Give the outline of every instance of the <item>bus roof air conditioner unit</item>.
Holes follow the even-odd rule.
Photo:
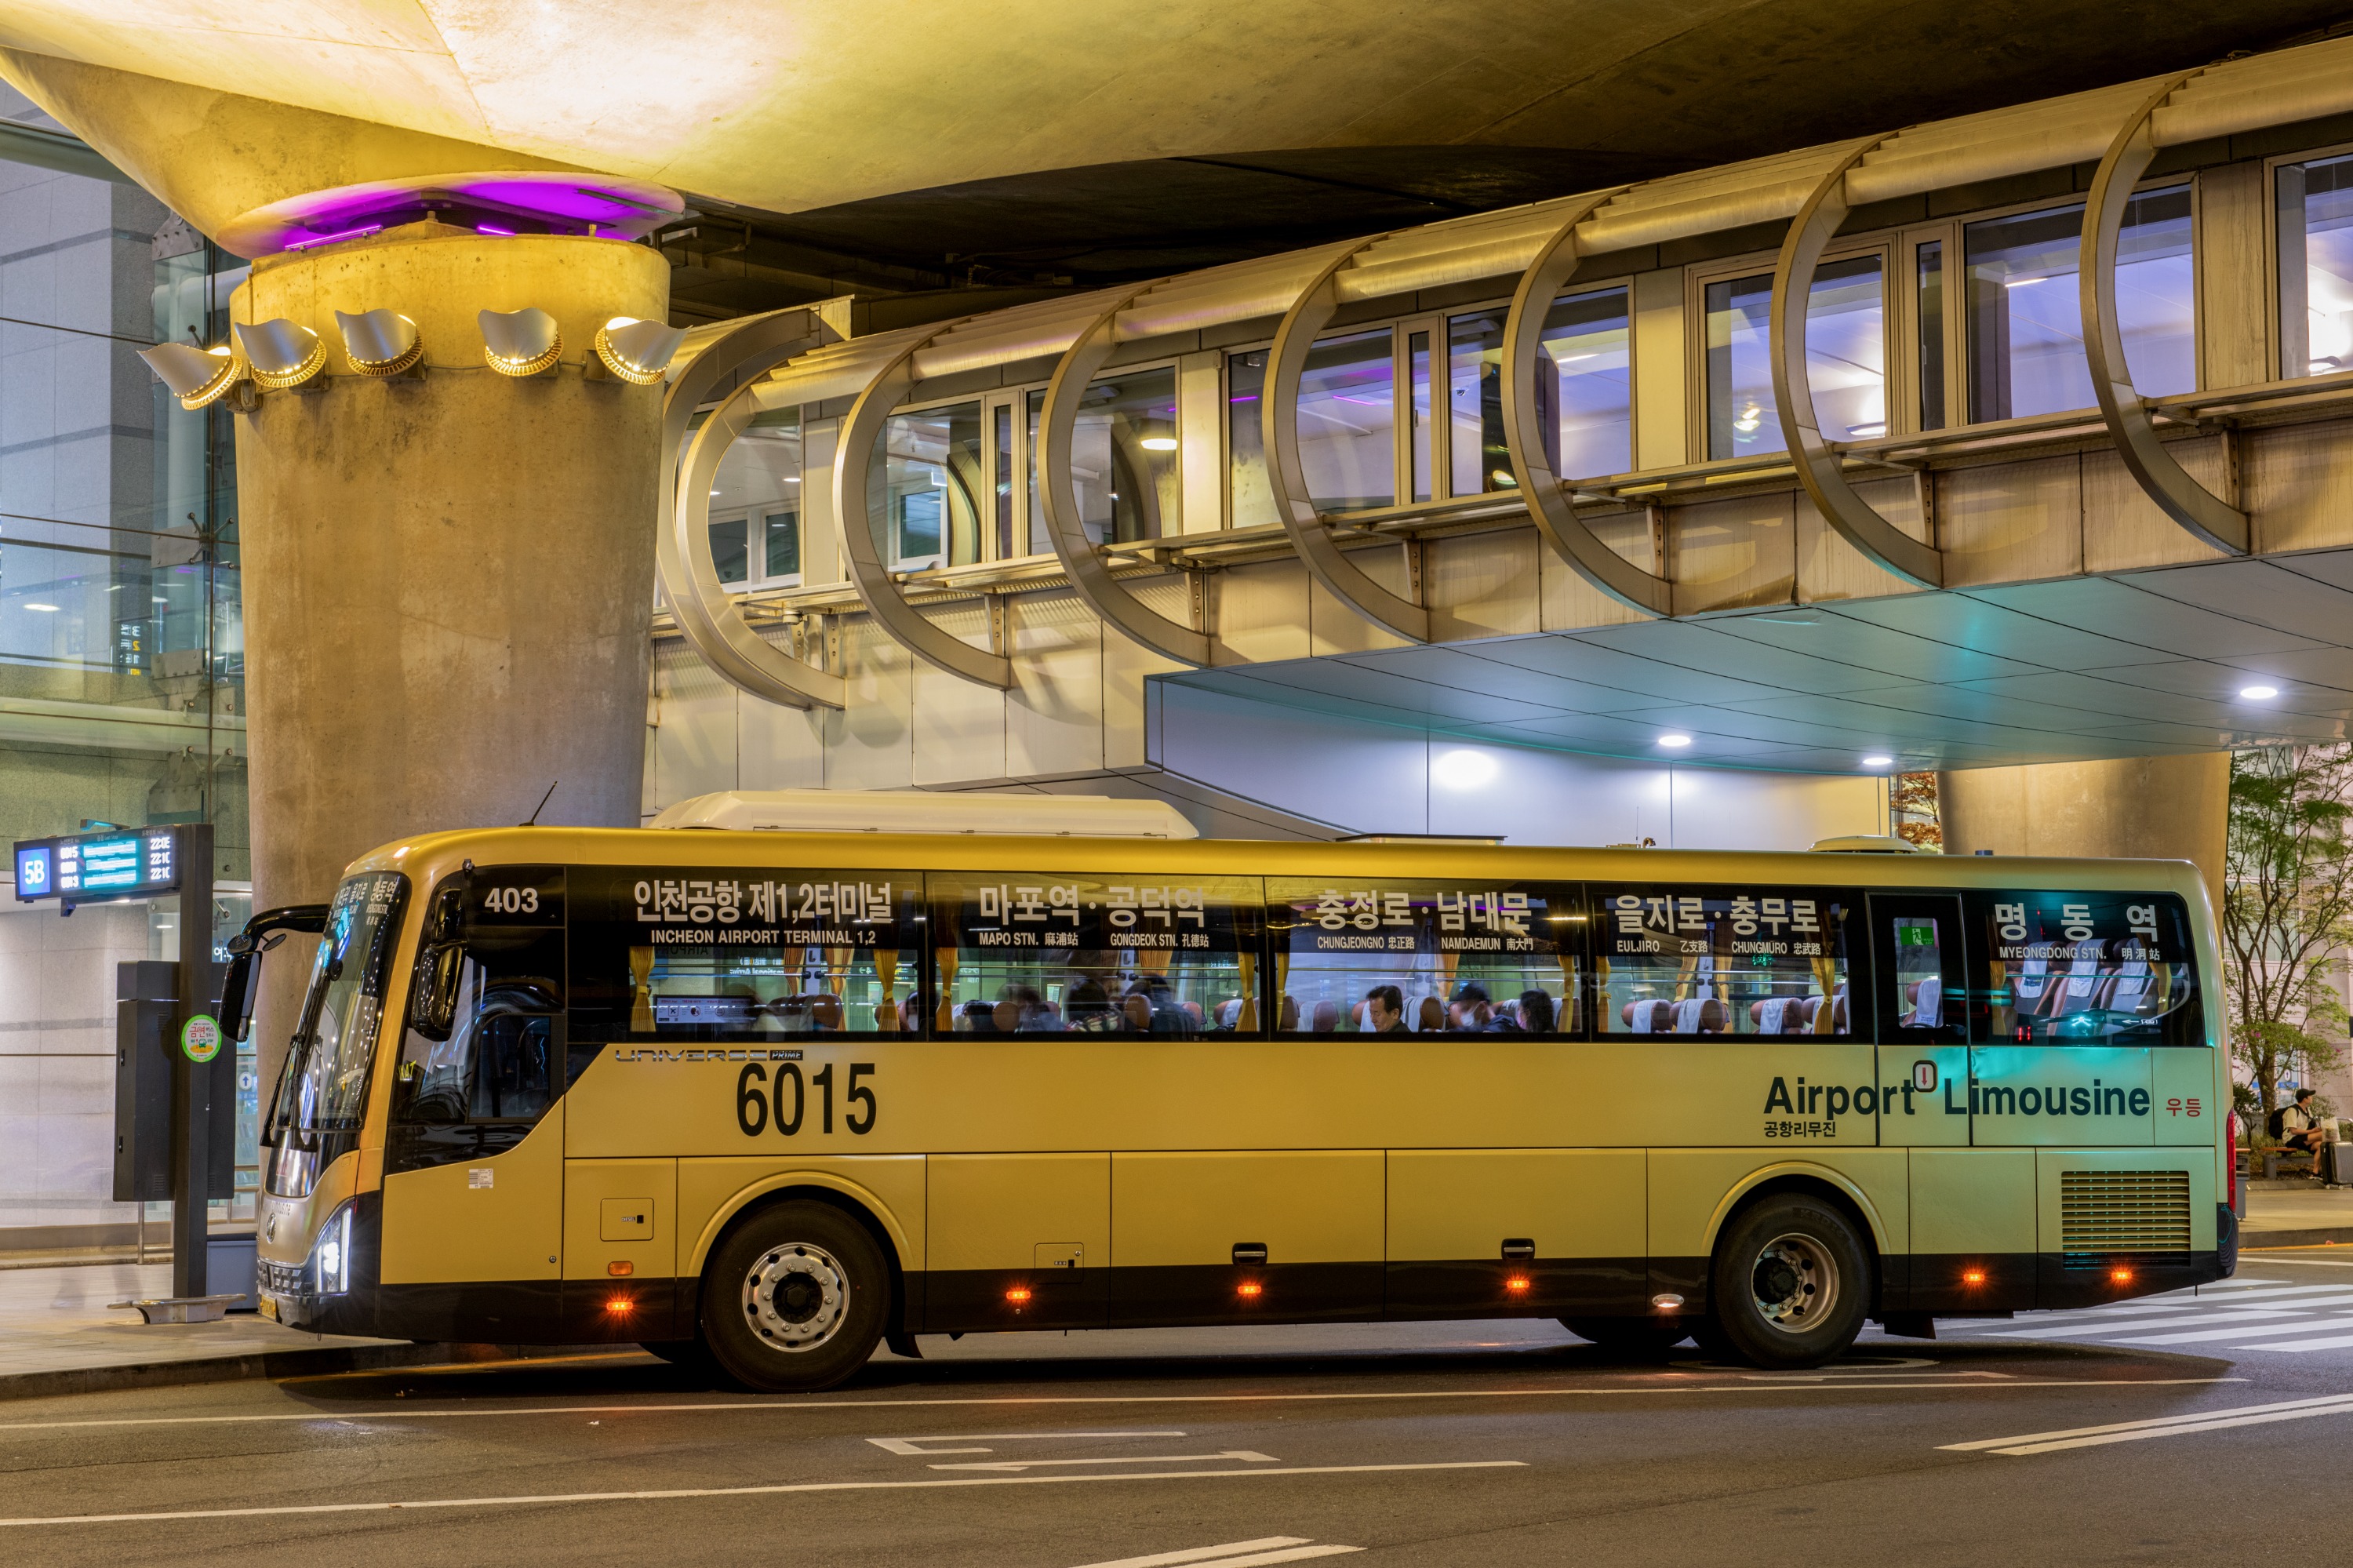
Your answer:
[[[648,825],[654,828],[765,831],[1111,837],[1174,840],[1198,837],[1192,823],[1166,801],[1072,795],[787,789],[769,791],[721,791],[681,800],[660,811]]]

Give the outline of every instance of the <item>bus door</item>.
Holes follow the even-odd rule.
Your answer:
[[[436,891],[413,980],[386,1135],[383,1259],[386,1326],[408,1337],[468,1334],[494,1337],[502,1321],[539,1319],[558,1310],[563,1212],[563,1090],[565,1070],[564,874],[559,867],[501,867],[446,880]]]

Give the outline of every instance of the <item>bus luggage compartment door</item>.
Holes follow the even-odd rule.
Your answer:
[[[1385,1151],[1376,1150],[1114,1153],[1112,1158],[1112,1323],[1125,1325],[1369,1319],[1382,1315],[1385,1295]]]
[[[931,1332],[981,1330],[1100,1328],[1107,1322],[1111,1252],[1111,1156],[1106,1153],[936,1154],[929,1159],[923,1329]]]

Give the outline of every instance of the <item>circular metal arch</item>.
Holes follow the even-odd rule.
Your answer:
[[[1887,571],[1926,588],[1941,588],[1946,581],[1942,551],[1905,533],[1862,497],[1844,476],[1840,445],[1827,440],[1820,432],[1807,359],[1808,306],[1815,274],[1823,252],[1852,209],[1846,195],[1847,175],[1889,137],[1880,137],[1856,146],[1817,184],[1791,222],[1773,275],[1769,310],[1770,359],[1778,421],[1799,482],[1826,522],[1852,546]]]
[[[1037,470],[1049,539],[1072,587],[1085,604],[1100,618],[1145,648],[1196,668],[1211,664],[1217,643],[1209,634],[1176,621],[1147,607],[1116,579],[1085,532],[1071,470],[1076,417],[1086,389],[1114,351],[1113,324],[1117,316],[1143,296],[1138,292],[1123,298],[1083,330],[1060,360],[1048,387],[1040,415]]]
[[[760,700],[790,706],[843,708],[846,698],[843,679],[786,653],[757,635],[743,617],[740,605],[720,582],[709,551],[708,483],[727,447],[750,419],[750,390],[762,373],[826,342],[830,335],[814,311],[795,309],[746,319],[715,339],[684,368],[666,394],[657,536],[657,573],[681,631],[698,655],[732,685]],[[696,407],[729,375],[741,375],[742,383],[700,430],[683,467],[678,455]]]
[[[913,366],[914,355],[939,334],[936,331],[917,338],[888,361],[860,394],[843,422],[837,446],[833,486],[839,535],[855,588],[870,613],[891,637],[915,656],[948,674],[1002,691],[1015,684],[1009,658],[973,645],[935,625],[905,598],[876,547],[868,509],[868,460],[890,417],[918,383]],[[947,542],[943,518],[943,547]]]
[[[1356,566],[1339,546],[1310,498],[1299,450],[1296,403],[1305,362],[1318,334],[1337,311],[1336,275],[1353,258],[1383,236],[1377,236],[1337,250],[1288,309],[1274,337],[1262,394],[1262,445],[1270,490],[1279,515],[1296,552],[1314,577],[1338,599],[1368,620],[1416,643],[1430,641],[1430,615],[1426,608],[1392,593]]]
[[[1503,373],[1504,421],[1510,460],[1529,515],[1540,535],[1561,560],[1599,590],[1639,611],[1662,617],[1672,615],[1672,584],[1622,557],[1584,523],[1545,455],[1545,440],[1534,388],[1544,322],[1553,302],[1581,263],[1575,230],[1627,186],[1597,195],[1576,208],[1546,241],[1519,281],[1505,324]]]
[[[2082,320],[2088,368],[2102,417],[2117,452],[2141,489],[2173,520],[2211,546],[2234,555],[2247,555],[2252,549],[2251,524],[2245,513],[2217,497],[2181,466],[2159,438],[2145,400],[2134,386],[2121,335],[2116,279],[2124,217],[2137,185],[2157,156],[2150,120],[2158,110],[2200,71],[2192,70],[2171,79],[2147,99],[2118,132],[2097,169],[2085,205],[2079,273]]]

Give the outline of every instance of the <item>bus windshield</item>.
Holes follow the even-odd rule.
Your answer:
[[[348,878],[338,888],[316,956],[313,972],[275,1099],[267,1141],[284,1144],[288,1134],[355,1133],[359,1130],[390,958],[408,882],[398,873],[375,873]]]

